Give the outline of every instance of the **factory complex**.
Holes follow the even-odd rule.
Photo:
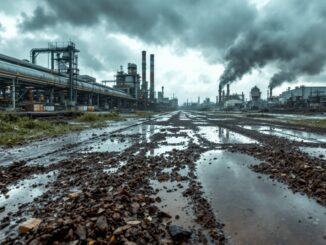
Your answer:
[[[220,85],[218,91],[218,96],[216,96],[216,102],[211,102],[209,98],[207,98],[200,104],[200,98],[198,98],[198,102],[185,102],[181,108],[195,110],[210,110],[233,111],[277,111],[281,110],[286,111],[326,111],[326,87],[301,86],[293,88],[289,88],[278,96],[273,96],[273,90],[271,87],[267,92],[267,99],[262,99],[262,93],[258,86],[254,86],[250,91],[249,99],[246,99],[243,92],[239,94],[235,93],[231,94],[230,89],[230,84],[226,84],[226,92]]]
[[[118,70],[114,79],[110,80],[103,79],[102,83],[97,82],[95,77],[81,74],[78,65],[78,54],[80,51],[73,42],[61,43],[56,42],[54,43],[49,43],[47,48],[33,48],[30,52],[30,60],[22,60],[0,54],[0,110],[30,111],[37,112],[47,112],[71,110],[71,111],[134,110],[156,110],[156,111],[176,109],[178,103],[176,98],[170,99],[164,97],[164,86],[156,97],[155,94],[154,54],[150,54],[150,81],[148,82],[146,78],[147,68],[146,51],[142,51],[142,76],[138,73],[136,64],[129,62],[126,73],[122,67]],[[49,59],[49,67],[44,67],[37,64],[37,59],[40,54],[48,55]],[[108,87],[107,83],[114,83]]]

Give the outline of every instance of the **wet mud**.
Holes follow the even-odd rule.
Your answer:
[[[0,160],[0,242],[4,244],[285,244],[323,244],[326,240],[326,172],[323,152],[325,148],[324,133],[313,129],[303,129],[247,118],[239,120],[235,117],[193,112],[175,112],[156,116],[143,120],[133,120],[110,124],[103,128],[50,139],[11,149],[1,149],[5,152]],[[31,218],[35,219],[32,228],[25,225]]]

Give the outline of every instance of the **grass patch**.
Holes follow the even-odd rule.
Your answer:
[[[319,128],[326,128],[326,119],[321,119],[319,120],[287,120],[287,123],[303,126]]]
[[[111,112],[109,113],[85,113],[77,118],[78,121],[83,122],[91,123],[102,122],[109,120],[120,120],[123,118],[119,115],[120,114],[115,112]]]
[[[60,135],[65,133],[82,129],[84,127],[81,125],[71,125],[67,123],[63,122],[55,122],[47,121],[43,120],[31,119],[27,117],[17,117],[16,115],[9,113],[0,112],[0,145],[12,145],[28,141],[29,140],[38,139],[42,138],[55,136]]]
[[[155,115],[156,113],[149,111],[136,111],[135,114],[139,117],[149,117]]]

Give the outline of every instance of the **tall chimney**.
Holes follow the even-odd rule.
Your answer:
[[[155,97],[154,92],[154,54],[151,54],[150,57],[150,100],[153,104],[154,100],[154,95]]]
[[[223,86],[219,85],[219,92],[218,90],[219,96],[218,94],[219,104],[220,104],[222,100],[222,87]]]
[[[270,88],[270,97],[271,99],[273,95],[272,90],[274,89]]]
[[[223,90],[222,93],[222,99],[225,100],[225,90]]]
[[[144,99],[146,102],[147,98],[147,91],[146,74],[146,51],[142,51],[142,87]]]
[[[227,98],[230,96],[230,84],[227,84],[227,96],[226,94]]]

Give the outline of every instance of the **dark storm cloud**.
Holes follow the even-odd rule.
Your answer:
[[[263,67],[268,64],[276,64],[281,70],[272,77],[269,86],[273,88],[280,85],[285,81],[290,82],[296,81],[296,78],[303,75],[317,75],[323,70],[326,60],[326,35],[323,34],[326,32],[326,1],[315,0],[307,1],[286,0],[288,1],[273,0],[263,9],[253,24],[248,30],[244,30],[241,36],[233,45],[228,48],[225,58],[227,62],[225,71],[220,80],[222,85],[242,78],[245,74],[250,73],[253,69]]]
[[[163,1],[154,0],[150,1],[141,1],[125,0],[121,1],[111,0],[99,0],[95,1],[81,0],[77,2],[73,1],[59,0],[54,1],[46,0],[47,8],[39,6],[34,11],[32,16],[27,16],[24,14],[24,20],[21,24],[22,29],[26,31],[33,31],[55,26],[64,23],[68,23],[74,26],[92,26],[100,24],[102,20],[109,26],[109,30],[113,31],[122,32],[139,37],[146,40],[160,43],[169,38],[182,28],[184,22],[179,14],[172,8]]]
[[[125,65],[126,59],[130,62],[134,62],[139,59],[139,53],[135,53],[122,44],[116,39],[111,37],[102,37],[102,43],[97,43],[95,48],[90,48],[89,43],[81,39],[77,36],[73,37],[76,42],[76,44],[81,53],[80,58],[80,64],[84,67],[90,68],[95,71],[107,71],[118,70],[121,65]],[[111,45],[106,45],[109,43]]]
[[[50,15],[47,13],[46,12],[44,8],[40,6],[39,6],[34,10],[33,15],[33,20],[27,21],[22,24],[23,29],[35,30],[39,29],[43,29],[43,28],[52,26],[55,22],[56,24],[56,16],[54,15]],[[22,16],[24,19],[28,19],[29,17],[26,15],[28,14],[23,13]]]
[[[33,31],[52,27],[64,23],[68,23],[74,26],[94,26],[102,23],[102,20],[108,27],[108,31],[120,32],[137,37],[148,43],[164,44],[179,41],[183,44],[202,49],[208,51],[207,54],[212,53],[213,48],[216,50],[227,47],[231,44],[238,35],[241,30],[250,26],[256,14],[256,10],[253,6],[242,0],[209,0],[205,1],[199,0],[186,0],[182,1],[168,0],[140,0],[136,1],[132,0],[124,0],[120,1],[112,0],[99,0],[95,1],[83,0],[78,1],[78,5],[75,1],[56,0],[56,1],[45,0],[47,7],[39,7],[35,9],[32,15],[24,15],[21,25],[22,29],[26,31]]]
[[[32,14],[24,14],[22,19],[21,28],[25,31],[34,31],[48,29],[57,27],[64,28],[66,24],[72,26],[92,28],[100,25],[104,26],[108,32],[117,33],[123,33],[140,39],[147,43],[162,44],[174,44],[181,49],[189,47],[201,50],[206,59],[211,62],[221,62],[223,58],[226,66],[224,72],[220,79],[222,85],[241,79],[246,74],[257,68],[262,68],[269,64],[276,65],[280,70],[271,78],[270,86],[275,87],[286,81],[291,82],[304,75],[315,75],[320,73],[324,68],[326,57],[326,24],[326,1],[318,0],[303,1],[293,0],[271,0],[265,7],[260,10],[245,0],[187,0],[181,1],[167,0],[163,1],[159,0],[101,0],[93,1],[85,0],[73,1],[59,0],[53,1],[45,0],[42,5],[37,6]]]

